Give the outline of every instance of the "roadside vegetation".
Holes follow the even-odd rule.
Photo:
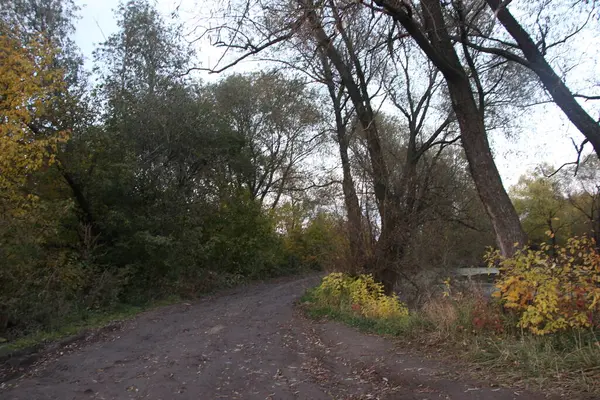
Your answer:
[[[303,161],[323,143],[324,120],[311,90],[299,79],[274,72],[234,75],[210,84],[181,75],[192,62],[177,25],[166,21],[147,1],[125,1],[117,12],[119,30],[96,48],[94,72],[85,70],[82,58],[71,39],[77,8],[72,1],[14,1],[0,2],[0,286],[0,348],[20,347],[40,339],[52,338],[130,314],[166,300],[188,299],[241,283],[321,268],[323,257],[344,244],[340,232],[343,221],[318,201],[318,191],[303,190],[313,182]]]
[[[600,394],[600,257],[595,249],[593,240],[585,238],[572,238],[563,246],[552,247],[545,245],[539,250],[519,249],[513,257],[506,258],[491,250],[487,255],[489,266],[499,266],[501,271],[492,299],[485,297],[476,283],[454,283],[447,278],[439,290],[432,290],[426,300],[411,312],[394,296],[385,296],[370,275],[352,276],[340,273],[332,273],[325,277],[319,286],[309,290],[301,300],[302,308],[313,318],[329,318],[346,323],[365,331],[397,337],[401,346],[413,346],[449,357],[457,357],[469,365],[468,369],[477,375],[482,375],[496,383],[515,383],[539,390],[568,391]]]

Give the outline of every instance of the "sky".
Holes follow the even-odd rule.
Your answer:
[[[566,162],[573,161],[577,158],[570,138],[574,138],[578,144],[584,138],[555,105],[551,104],[529,108],[521,122],[521,132],[513,137],[508,137],[502,132],[488,132],[495,156],[496,163],[503,179],[504,184],[508,187],[517,183],[520,176],[530,171],[542,163],[546,162],[555,166],[559,166]],[[96,46],[117,29],[114,12],[120,0],[74,0],[81,7],[80,18],[76,26],[75,40],[86,58],[86,67],[92,68],[92,53]],[[207,5],[215,3],[210,0],[153,0],[159,11],[168,17],[175,9],[188,28],[197,23],[198,15],[207,10]],[[593,79],[600,76],[600,67],[596,56],[592,61],[588,55],[595,49],[600,48],[600,39],[596,37],[588,37],[579,44],[580,59],[584,61],[580,71],[574,71],[580,75],[582,80]],[[219,58],[219,51],[205,42],[198,50],[203,63],[210,65]],[[234,72],[241,72],[259,67],[256,62],[251,61],[237,66]],[[202,73],[201,78],[207,80],[219,79],[219,76]]]

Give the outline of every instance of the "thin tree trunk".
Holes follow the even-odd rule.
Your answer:
[[[70,188],[76,201],[76,203],[79,207],[83,214],[83,217],[81,222],[95,226],[95,219],[92,212],[91,207],[85,195],[81,186],[70,173],[61,168],[61,172],[63,177]]]
[[[590,142],[593,146],[598,157],[600,157],[600,124],[591,117],[579,103],[561,78],[556,73],[547,61],[538,47],[529,35],[522,27],[506,7],[500,7],[501,0],[486,0],[487,4],[496,14],[498,19],[512,37],[517,43],[523,54],[529,63],[528,67],[535,72],[555,103],[563,112],[567,117]]]
[[[352,273],[357,273],[363,270],[366,257],[365,243],[362,226],[362,215],[352,175],[348,150],[349,140],[342,113],[342,109],[340,96],[336,92],[332,71],[326,56],[321,51],[321,61],[325,79],[329,94],[332,101],[335,116],[338,144],[342,166],[343,178],[342,185],[348,221],[348,230],[352,268]]]
[[[385,287],[387,293],[391,293],[397,280],[397,273],[394,266],[397,262],[398,253],[395,249],[393,232],[397,230],[393,199],[389,182],[389,172],[386,165],[373,111],[371,107],[368,93],[364,92],[366,85],[362,85],[356,82],[351,69],[346,63],[332,41],[323,28],[312,0],[299,0],[299,4],[305,8],[304,12],[317,45],[321,48],[338,72],[355,109],[358,119],[367,139],[367,147],[372,168],[375,196],[381,219],[381,227],[382,233],[378,241],[374,259],[369,269],[373,270],[375,276],[381,280]],[[348,49],[351,58],[357,56]]]
[[[315,11],[315,6],[311,0],[300,0],[300,4],[305,7],[305,14],[309,23],[317,44],[323,49],[326,55],[338,72],[354,106],[360,123],[365,133],[371,164],[373,170],[374,180],[375,195],[381,214],[385,214],[385,207],[386,199],[389,198],[389,173],[386,166],[378,134],[373,112],[370,106],[370,101],[368,94],[362,93],[359,86],[354,79],[350,67],[347,65],[327,34],[322,27],[321,22]]]

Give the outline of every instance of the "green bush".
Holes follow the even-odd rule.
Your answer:
[[[295,265],[299,265],[317,270],[321,270],[332,271],[338,269],[337,267],[348,260],[348,245],[346,237],[339,220],[330,214],[324,213],[320,213],[315,217],[310,219],[306,225],[302,225],[302,221],[297,221],[291,229],[288,229],[284,237],[284,243],[285,251],[289,264]]]

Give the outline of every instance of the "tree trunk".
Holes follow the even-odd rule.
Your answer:
[[[555,103],[563,112],[567,117],[590,142],[593,146],[598,157],[600,157],[600,124],[591,117],[583,108],[579,103],[561,78],[557,75],[535,43],[506,7],[500,7],[501,0],[486,0],[487,4],[495,13],[500,22],[511,36],[517,43],[529,63],[528,67],[535,72],[550,95]]]
[[[83,191],[83,189],[74,176],[65,169],[59,160],[58,166],[59,170],[72,192],[76,203],[82,214],[80,218],[80,222],[90,227],[92,236],[95,237],[99,237],[100,233],[90,204],[86,196]]]
[[[400,22],[424,52],[442,73],[447,83],[453,106],[460,127],[462,143],[469,163],[469,168],[481,200],[491,221],[502,254],[508,256],[513,255],[515,243],[525,244],[526,236],[522,229],[518,215],[509,197],[504,188],[490,149],[483,118],[483,110],[478,109],[468,76],[448,35],[439,0],[422,0],[423,15],[427,32],[427,36],[407,10],[406,4],[398,0],[375,0],[376,4],[384,8],[396,21]]]
[[[351,273],[355,274],[361,272],[364,268],[364,264],[366,261],[366,242],[364,239],[362,221],[362,214],[352,175],[348,150],[349,140],[342,113],[341,99],[335,88],[332,71],[326,56],[321,52],[320,56],[326,83],[333,106],[335,116],[337,137],[342,167],[343,177],[342,185],[348,221],[348,235],[350,248],[350,252],[352,260]]]
[[[524,245],[527,240],[516,211],[510,199],[503,186],[500,175],[493,159],[485,129],[484,123],[478,112],[470,85],[465,74],[465,80],[461,82],[447,81],[452,100],[454,110],[457,116],[461,132],[462,142],[469,165],[469,169],[481,200],[491,221],[496,237],[498,245],[503,255],[510,256],[514,253],[516,243]]]
[[[600,194],[596,194],[595,196],[592,196],[592,203],[590,216],[591,216],[590,220],[592,227],[592,231],[593,237],[595,241],[596,250],[600,252]]]
[[[394,207],[389,182],[389,172],[386,165],[374,115],[365,83],[357,83],[351,69],[321,25],[321,21],[315,11],[314,3],[310,0],[300,0],[299,2],[305,9],[305,15],[317,44],[338,72],[355,109],[358,119],[367,139],[367,147],[372,169],[375,196],[381,219],[381,229],[382,233],[376,245],[375,256],[369,268],[384,285],[387,293],[391,293],[396,282],[397,276],[393,266],[399,261],[395,257],[399,254],[392,242],[396,239],[392,233],[396,231],[397,225],[397,220],[394,215]],[[358,70],[356,56],[348,47],[349,54]]]
[[[370,106],[370,99],[367,93],[362,93],[352,74],[351,68],[346,64],[341,55],[323,28],[320,20],[315,11],[314,3],[310,0],[300,0],[300,4],[305,7],[305,14],[317,44],[324,52],[338,72],[354,106],[360,123],[365,133],[369,155],[373,172],[375,195],[381,214],[385,213],[385,204],[389,194],[389,173],[383,155],[373,111]]]

